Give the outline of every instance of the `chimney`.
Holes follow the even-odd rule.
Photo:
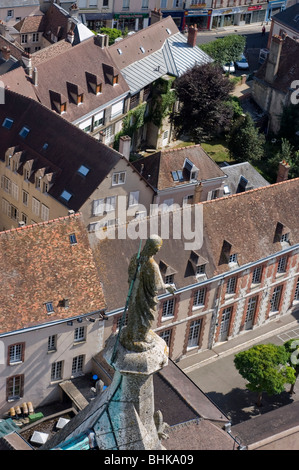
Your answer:
[[[281,52],[283,43],[283,39],[279,36],[275,35],[272,38],[272,40],[270,50],[266,66],[265,81],[269,83],[273,83],[276,77],[277,72],[279,67]]]
[[[74,34],[73,30],[69,30],[69,32],[67,34],[67,41],[72,44],[73,44],[74,40]]]
[[[1,48],[2,58],[6,61],[8,61],[10,58],[10,52],[11,52],[9,48],[10,47],[4,46]]]
[[[197,32],[197,26],[195,25],[191,25],[188,30],[188,37],[187,41],[188,43],[191,47],[195,47],[196,46]]]
[[[32,76],[33,80],[34,87],[35,86],[39,85],[38,84],[38,72],[36,67],[34,67]]]
[[[201,202],[203,187],[202,188],[202,183],[198,183],[200,184],[196,184],[194,191],[193,202],[195,204]]]
[[[152,10],[150,15],[151,19],[151,24],[158,22],[162,20],[162,13],[160,9],[158,11],[157,8],[154,8],[154,10]]]
[[[76,3],[74,3],[74,5],[73,3],[69,9],[70,15],[73,18],[78,18],[79,10],[79,9]]]
[[[131,139],[129,136],[121,136],[119,140],[119,153],[121,153],[128,161],[130,156]]]
[[[25,68],[25,70],[29,77],[32,77],[32,63],[31,54],[27,53],[28,52],[23,52],[22,55],[22,61]]]
[[[279,163],[279,165],[276,184],[277,183],[284,181],[285,181],[288,179],[288,175],[290,167],[290,165],[284,160]]]
[[[109,36],[106,34],[102,34],[98,33],[95,38],[95,44],[101,47],[102,49],[109,46]]]

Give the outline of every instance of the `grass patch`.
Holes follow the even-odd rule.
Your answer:
[[[224,162],[233,163],[233,161],[230,157],[229,152],[226,146],[224,141],[216,140],[213,141],[200,143],[202,147],[205,151],[216,163],[220,163]]]

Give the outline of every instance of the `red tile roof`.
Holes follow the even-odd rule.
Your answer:
[[[74,317],[105,309],[105,301],[94,260],[83,221],[79,213],[47,222],[17,228],[0,233],[0,269],[1,273],[0,294],[0,333],[5,333],[56,321]],[[51,314],[47,313],[45,302],[51,302],[55,311]],[[61,304],[62,299],[69,299],[69,308],[64,308]],[[77,243],[72,245],[69,238],[70,234],[75,234]]]

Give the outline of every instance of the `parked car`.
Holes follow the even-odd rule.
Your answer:
[[[235,65],[237,69],[245,70],[249,69],[249,65],[246,58],[244,54],[242,54],[240,60],[235,62]]]
[[[223,65],[223,70],[224,72],[235,73],[235,69],[234,62],[229,62],[231,63],[227,63]]]

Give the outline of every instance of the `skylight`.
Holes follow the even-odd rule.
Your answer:
[[[13,120],[9,118],[5,118],[3,122],[2,127],[5,127],[7,129],[11,129],[13,122]]]
[[[183,174],[182,170],[178,170],[176,171],[172,171],[172,175],[173,179],[175,182],[179,181],[183,181],[184,177],[183,179]]]
[[[24,126],[21,130],[19,134],[22,138],[26,138],[30,131],[30,129],[28,127]]]
[[[171,34],[171,30],[168,28],[166,28],[167,33],[170,34]]]
[[[87,176],[88,172],[89,174],[90,169],[84,165],[81,165],[78,170],[78,173],[83,176]]]
[[[117,50],[120,56],[122,54],[122,50],[119,48],[117,48]]]
[[[70,233],[69,237],[71,245],[73,245],[77,244],[77,241],[75,233],[71,234]]]
[[[140,49],[142,53],[145,53],[145,51],[144,47],[141,46]]]
[[[60,197],[65,200],[68,201],[69,201],[72,196],[72,194],[66,190],[65,190],[61,193]]]

